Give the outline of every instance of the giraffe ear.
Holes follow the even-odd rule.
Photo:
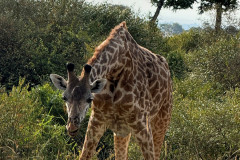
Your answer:
[[[50,78],[52,81],[55,87],[61,90],[66,90],[67,85],[67,81],[62,77],[56,74],[50,74]]]
[[[94,81],[91,85],[91,92],[94,93],[98,93],[102,91],[105,86],[107,82],[107,80],[105,79],[98,79]]]

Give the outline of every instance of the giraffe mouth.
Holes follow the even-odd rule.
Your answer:
[[[68,133],[71,137],[75,137],[77,135],[78,131],[78,129],[77,129],[73,131],[68,131]]]

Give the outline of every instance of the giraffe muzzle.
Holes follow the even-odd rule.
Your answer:
[[[73,123],[69,123],[68,127],[67,128],[68,133],[71,137],[75,137],[77,135],[78,131],[78,127],[76,127]]]

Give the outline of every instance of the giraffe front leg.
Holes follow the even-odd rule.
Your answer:
[[[143,154],[145,160],[154,160],[155,155],[154,151],[154,147],[153,138],[151,127],[151,126],[146,124],[149,122],[146,123],[142,122],[141,124],[140,121],[134,129],[133,127],[133,132],[138,143],[141,148],[141,150]]]
[[[154,160],[154,146],[152,133],[150,132],[146,129],[143,130],[137,134],[136,133],[136,138],[138,143],[140,146],[145,160]]]
[[[128,154],[128,147],[131,135],[130,132],[126,137],[116,136],[118,135],[114,134],[114,146],[115,156],[115,160],[127,160]]]
[[[104,122],[101,122],[92,116],[91,115],[91,119],[89,121],[88,127],[85,138],[84,145],[82,151],[82,152],[79,159],[82,160],[90,160],[93,155],[96,151],[96,148],[100,139],[105,131],[105,126]]]

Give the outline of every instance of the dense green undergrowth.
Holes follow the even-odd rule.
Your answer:
[[[239,132],[240,124],[240,112],[239,107],[240,92],[239,88],[230,90],[223,94],[220,88],[215,88],[215,84],[211,82],[207,82],[196,76],[191,75],[183,80],[174,79],[174,105],[171,124],[165,139],[165,146],[163,146],[161,157],[167,159],[225,159],[239,157],[240,136]],[[14,88],[8,93],[1,93],[0,98],[0,110],[2,114],[0,116],[1,123],[0,130],[0,159],[32,159],[72,159],[76,158],[84,140],[84,135],[87,125],[87,120],[83,123],[82,131],[76,141],[70,139],[66,134],[64,122],[66,120],[63,105],[59,91],[54,91],[48,83],[28,91],[28,86],[23,86],[23,81],[21,81],[19,86]],[[104,158],[113,156],[113,141],[112,133],[108,132],[102,139],[98,148],[98,153]],[[143,157],[133,137],[129,146],[129,159],[137,159]]]
[[[202,159],[211,160],[240,159],[240,153],[240,76],[239,72],[240,68],[240,33],[231,35],[223,31],[217,34],[210,29],[192,29],[171,37],[164,37],[157,26],[149,23],[146,19],[140,18],[127,7],[104,4],[95,6],[81,1],[33,1],[25,0],[21,1],[9,0],[2,0],[0,4],[0,67],[0,149],[0,159],[76,159],[81,151],[90,111],[82,125],[81,131],[76,139],[71,139],[66,133],[65,125],[67,120],[64,103],[61,98],[61,92],[54,89],[49,81],[49,74],[54,72],[63,76],[67,74],[64,65],[67,61],[75,62],[78,74],[82,66],[91,55],[98,44],[105,39],[112,28],[116,25],[125,20],[127,24],[129,31],[138,43],[156,53],[165,56],[169,63],[173,80],[174,92],[174,103],[171,124],[166,136],[161,155],[161,159]],[[97,147],[97,155],[92,159],[114,159],[113,142],[113,135],[111,131],[107,131]],[[138,160],[143,158],[134,138],[132,138],[129,147],[129,159]],[[20,78],[25,76],[25,80]]]
[[[65,129],[64,125],[59,125],[56,121],[55,117],[48,110],[47,105],[43,105],[39,95],[35,89],[28,91],[28,85],[26,86],[23,85],[24,80],[20,80],[19,86],[13,88],[9,93],[1,93],[0,98],[0,107],[1,113],[0,119],[1,123],[0,140],[0,159],[54,159],[56,158],[63,159],[68,156],[75,156],[67,153],[72,151],[71,150],[72,145],[68,143],[69,139],[65,134]],[[45,96],[50,93],[51,87],[48,91],[44,92]],[[55,92],[54,96],[60,95]],[[47,98],[53,98],[51,94],[51,96]],[[54,109],[54,106],[50,107]],[[53,101],[55,99],[50,99]],[[46,101],[43,103],[47,103]]]
[[[201,77],[195,76],[191,76],[184,80],[175,80],[174,102],[174,106],[171,125],[168,133],[166,137],[169,153],[167,157],[170,159],[178,159],[182,157],[189,159],[230,159],[239,156],[240,137],[239,133],[240,121],[240,105],[239,101],[240,97],[240,91],[238,87],[234,90],[230,90],[223,94],[219,88],[216,88],[214,82],[204,81]]]

